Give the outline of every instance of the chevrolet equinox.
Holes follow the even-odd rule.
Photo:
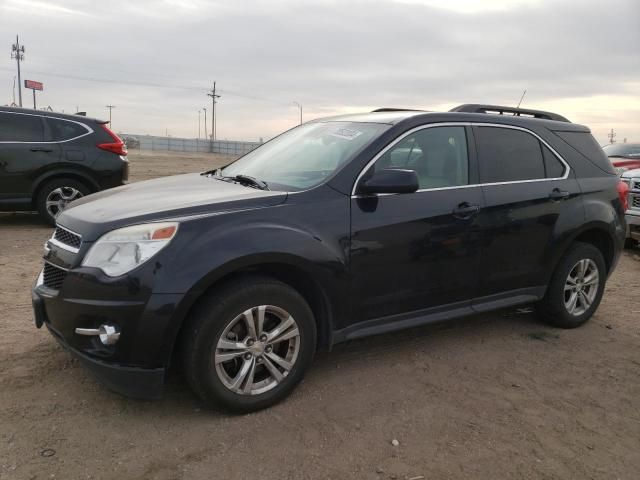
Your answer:
[[[315,120],[291,129],[225,167],[211,171],[161,178],[115,188],[81,198],[58,216],[56,230],[45,246],[44,265],[32,293],[36,326],[45,325],[54,337],[114,391],[140,398],[160,397],[166,370],[172,362],[180,363],[189,385],[206,403],[241,412],[265,408],[284,398],[299,383],[318,349],[329,349],[338,342],[515,305],[534,304],[541,320],[560,328],[575,328],[587,322],[599,305],[607,279],[617,263],[624,241],[628,185],[620,180],[588,129],[554,113],[486,105],[464,105],[443,113],[391,109]]]

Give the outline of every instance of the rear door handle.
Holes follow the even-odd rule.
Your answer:
[[[562,200],[568,198],[569,198],[570,194],[569,192],[558,189],[560,188],[556,188],[552,190],[553,191],[549,194],[549,198],[553,201]]]
[[[467,202],[461,202],[453,211],[453,216],[457,218],[463,219],[467,219],[477,214],[480,210],[480,206],[476,204],[470,204]]]
[[[39,148],[35,147],[37,148],[31,148],[30,151],[35,152],[45,152],[49,153],[53,151],[53,149],[49,148],[45,148],[43,147]]]

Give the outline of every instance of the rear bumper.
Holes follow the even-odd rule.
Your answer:
[[[625,217],[627,225],[627,233],[626,237],[629,238],[640,241],[640,211],[627,210]]]

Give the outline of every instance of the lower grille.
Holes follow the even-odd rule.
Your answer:
[[[43,284],[47,287],[56,290],[60,289],[66,277],[67,273],[66,271],[52,265],[46,262],[44,266],[43,277]]]
[[[631,195],[631,207],[634,208],[640,208],[640,195]]]

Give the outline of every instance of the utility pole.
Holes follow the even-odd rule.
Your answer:
[[[19,106],[22,107],[22,94],[21,90],[22,86],[21,81],[20,62],[24,60],[24,54],[25,50],[24,45],[20,45],[18,34],[16,37],[16,43],[12,45],[11,59],[15,58],[17,63],[18,90],[19,94]]]
[[[303,108],[301,104],[296,101],[294,101],[293,104],[297,105],[300,111],[300,124],[304,123],[303,122]]]
[[[201,110],[198,110],[198,139],[202,138],[201,137]]]
[[[13,79],[13,97],[12,106],[15,106],[16,104],[16,76],[14,76]]]
[[[115,105],[106,105],[106,109],[107,107],[109,110],[109,127],[111,130],[112,126],[112,109],[115,108]]]
[[[206,107],[203,107],[204,115],[204,123],[205,139],[207,135],[207,112]]]
[[[213,84],[213,88],[210,93],[206,93],[208,97],[209,95],[212,99],[212,130],[211,139],[215,142],[216,134],[216,127],[215,110],[215,106],[217,102],[217,98],[221,96],[216,94],[216,83],[214,80]],[[205,130],[206,132],[206,127]]]
[[[615,133],[613,128],[612,128],[610,133],[607,135],[610,141],[610,144],[616,143],[615,142],[616,133]]]

